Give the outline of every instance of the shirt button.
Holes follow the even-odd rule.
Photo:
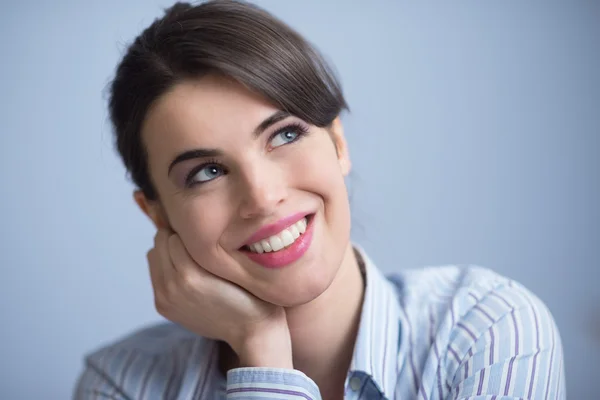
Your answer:
[[[361,382],[360,378],[356,377],[352,377],[350,380],[350,387],[352,391],[357,391],[359,390],[361,386]]]

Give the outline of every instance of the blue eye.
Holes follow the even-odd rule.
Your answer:
[[[209,164],[204,166],[196,172],[195,172],[190,175],[190,183],[194,183],[207,182],[219,177],[226,172],[218,165],[214,164]]]
[[[283,127],[277,131],[271,136],[270,141],[270,148],[276,148],[299,140],[309,132],[309,128],[303,124],[296,122]]]
[[[287,129],[276,134],[273,138],[271,144],[272,147],[278,147],[292,142],[298,138],[299,134],[300,133],[293,131],[295,130]]]

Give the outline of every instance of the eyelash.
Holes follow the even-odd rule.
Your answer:
[[[207,161],[192,169],[185,179],[185,186],[190,187],[200,184],[207,183],[205,182],[195,182],[192,180],[195,176],[199,172],[203,169],[209,166],[216,166],[219,168],[223,169],[226,174],[227,170],[215,159],[208,159]]]
[[[291,131],[297,134],[297,137],[293,140],[280,147],[294,143],[298,141],[308,134],[309,130],[306,126],[298,122],[294,122],[283,127],[274,132],[269,138],[269,144],[278,135],[287,131]],[[193,179],[195,175],[207,166],[216,166],[220,168],[227,174],[227,170],[217,159],[209,159],[204,163],[192,169],[185,179],[185,184],[188,188],[210,182],[211,181],[201,182],[194,182]]]
[[[306,135],[309,131],[308,127],[298,122],[293,122],[281,128],[276,131],[270,136],[269,141],[270,143],[278,135],[285,132],[291,131],[299,135],[295,139],[286,144],[290,144],[296,142]]]

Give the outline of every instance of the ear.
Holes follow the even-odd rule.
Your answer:
[[[335,145],[339,163],[343,175],[346,176],[348,175],[351,169],[351,162],[349,157],[349,153],[347,143],[344,135],[343,128],[339,115],[331,124],[330,130],[334,144]]]
[[[151,220],[157,229],[171,229],[165,212],[162,206],[159,201],[148,200],[141,190],[135,190],[133,194],[134,199],[140,208]]]

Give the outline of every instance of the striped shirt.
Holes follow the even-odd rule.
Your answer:
[[[360,247],[356,247],[363,260],[366,286],[357,338],[345,385],[345,400],[398,399],[499,399],[566,399],[561,339],[550,312],[541,301],[521,285],[484,268],[468,265],[432,267],[401,272],[385,278]],[[236,368],[222,375],[218,366],[218,342],[197,336],[174,324],[168,323],[147,328],[86,356],[84,371],[77,382],[74,399],[175,399],[179,400],[252,399],[321,399],[318,387],[308,376],[299,370],[267,368]]]

